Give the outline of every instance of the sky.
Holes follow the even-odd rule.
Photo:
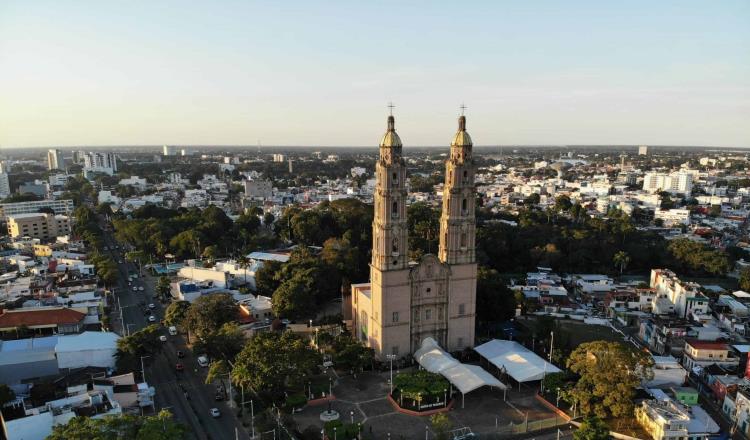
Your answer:
[[[202,1],[0,0],[0,147],[114,145],[251,145],[376,146],[385,128],[389,101],[395,104],[396,128],[406,146],[447,146],[455,130],[460,104],[466,104],[467,127],[476,145],[562,145],[566,144],[659,145],[698,145],[750,147],[750,1],[706,1],[497,0],[487,1]]]

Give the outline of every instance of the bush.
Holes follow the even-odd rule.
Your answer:
[[[303,407],[307,402],[307,397],[302,394],[295,394],[289,395],[286,399],[285,406],[291,410]]]

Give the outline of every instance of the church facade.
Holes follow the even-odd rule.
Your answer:
[[[405,162],[402,156],[402,143],[395,129],[395,121],[392,115],[388,119],[387,130],[380,143],[378,160],[376,164],[376,185],[374,199],[373,244],[370,271],[370,283],[353,284],[351,290],[352,326],[355,337],[373,349],[378,359],[386,360],[388,355],[394,355],[398,358],[410,355],[418,349],[425,338],[432,337],[447,351],[458,351],[474,345],[477,266],[475,256],[475,168],[472,156],[472,141],[466,130],[466,117],[459,116],[459,127],[452,140],[447,161],[440,228],[439,249],[438,255],[426,254],[417,262],[409,262],[408,257],[407,179]]]

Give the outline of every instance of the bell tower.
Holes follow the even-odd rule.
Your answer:
[[[450,264],[466,264],[475,262],[475,169],[472,154],[472,141],[466,130],[466,117],[462,114],[459,118],[459,126],[451,144],[449,158],[446,162],[446,178],[443,193],[443,203],[440,224],[440,234],[439,257],[441,261]]]
[[[395,121],[392,114],[388,117],[387,130],[380,143],[379,152],[379,159],[376,164],[376,185],[374,197],[373,241],[372,256],[372,267],[381,271],[401,270],[407,268],[408,230],[406,204],[407,195],[406,184],[406,168],[402,155],[402,143],[395,129]]]

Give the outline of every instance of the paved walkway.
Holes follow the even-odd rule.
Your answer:
[[[333,390],[336,400],[331,402],[331,408],[339,412],[343,423],[360,423],[366,437],[387,439],[389,433],[391,439],[409,439],[434,438],[434,433],[428,417],[410,416],[396,411],[386,398],[390,388],[388,382],[389,373],[368,373],[360,374],[356,380],[351,376],[339,377],[337,386]],[[534,399],[533,390],[509,391],[507,395],[508,401],[503,401],[503,391],[488,389],[479,389],[465,396],[464,408],[461,408],[461,396],[457,393],[454,409],[447,413],[452,422],[454,428],[468,427],[475,433],[487,435],[507,430],[510,423],[521,424],[527,420],[531,421],[552,418],[554,414]],[[319,416],[327,407],[327,403],[315,406],[308,406],[294,416],[300,432],[311,427],[319,432],[322,426]]]

